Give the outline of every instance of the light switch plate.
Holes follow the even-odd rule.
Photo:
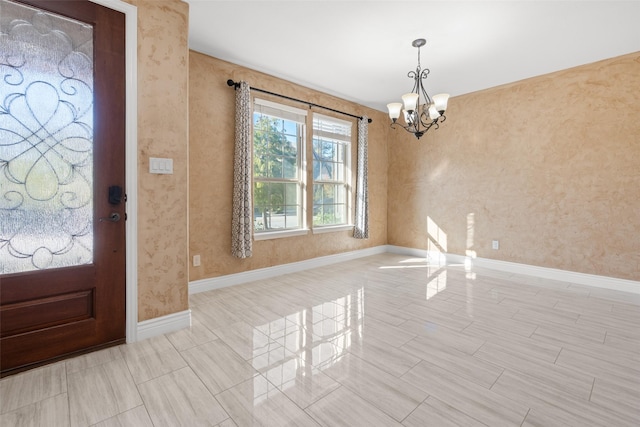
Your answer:
[[[152,174],[173,174],[173,158],[157,158],[149,157],[149,172]]]

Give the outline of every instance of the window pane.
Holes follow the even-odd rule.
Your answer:
[[[269,183],[269,189],[270,187],[269,196],[269,205],[273,212],[280,215],[283,211],[285,203],[285,184],[281,183]]]
[[[329,141],[323,141],[322,148],[322,155],[323,159],[328,160],[333,160],[335,157],[335,144]]]
[[[93,29],[90,25],[4,0],[0,5],[0,106],[0,198],[0,274],[88,264],[93,262],[93,83]]]
[[[254,231],[269,231],[299,227],[300,221],[299,188],[299,184],[293,183],[261,182],[254,183]]]
[[[297,157],[283,157],[284,169],[284,179],[296,179],[298,174],[297,161]]]
[[[334,200],[335,198],[335,203],[345,205],[347,200],[346,193],[346,188],[342,185],[336,185],[335,188],[335,195]]]
[[[297,169],[299,130],[300,126],[297,123],[268,116],[254,113],[254,133],[253,144],[254,166],[254,175],[258,177],[264,177],[281,178],[286,175],[291,178],[296,178],[297,174]],[[294,172],[290,166],[292,161],[296,165]]]
[[[336,161],[344,163],[345,161],[345,144],[338,144],[337,149]]]
[[[255,217],[254,226],[254,231],[265,231],[289,228],[296,228],[300,226],[301,222],[300,214],[301,214],[300,184],[296,183],[264,182],[259,181],[254,183],[254,213]]]
[[[292,183],[290,184],[285,184],[285,192],[286,196],[285,200],[287,205],[292,206],[299,206],[299,193],[298,188],[299,188],[297,184]]]
[[[327,225],[346,224],[346,190],[343,185],[329,184],[315,184],[314,188],[313,207],[314,225]]]
[[[333,225],[346,224],[348,220],[348,189],[350,176],[346,173],[349,167],[348,163],[351,138],[351,123],[343,120],[336,119],[314,113],[313,128],[313,156],[314,160],[313,167],[313,225]]]
[[[314,184],[313,189],[313,202],[314,206],[322,204],[323,194],[323,185],[319,184]]]
[[[285,223],[285,228],[289,229],[294,228],[300,228],[300,220],[299,209],[296,207],[290,207],[286,210]]]
[[[330,162],[322,162],[321,169],[321,175],[320,179],[323,180],[334,180],[335,178],[334,173],[335,175],[335,164],[334,164]]]
[[[345,180],[345,163],[341,163],[336,165],[335,181],[344,182]]]
[[[294,228],[299,227],[300,207],[300,196],[299,185],[291,183],[292,184],[285,184],[285,223],[286,228]]]
[[[253,150],[255,231],[271,231],[302,227],[301,206],[301,179],[300,166],[304,128],[305,111],[267,101],[256,99],[254,103],[254,131]]]
[[[268,184],[261,182],[254,182],[254,231],[262,231],[268,228],[268,217],[269,213],[267,201],[268,201]]]
[[[270,156],[268,158],[268,177],[273,178],[283,178],[282,158],[278,157]]]
[[[346,153],[346,147],[344,143],[319,139],[314,140],[314,180],[327,181],[334,181],[345,182]]]

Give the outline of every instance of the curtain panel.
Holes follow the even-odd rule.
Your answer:
[[[236,90],[236,106],[234,175],[232,226],[232,255],[239,258],[248,258],[252,256],[252,233],[253,229],[252,200],[252,162],[251,139],[251,111],[250,88],[247,82],[241,81]]]
[[[359,239],[369,239],[369,223],[368,200],[368,117],[364,116],[358,120],[357,172],[354,231],[353,237]]]

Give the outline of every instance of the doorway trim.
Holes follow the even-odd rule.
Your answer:
[[[138,265],[137,252],[138,248],[137,237],[138,233],[137,226],[137,206],[138,160],[137,137],[137,7],[120,0],[88,0],[94,3],[125,14],[125,49],[126,115],[125,154],[126,192],[127,196],[126,209],[127,216],[126,229],[126,343],[137,342],[138,314]]]

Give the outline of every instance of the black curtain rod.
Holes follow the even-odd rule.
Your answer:
[[[320,108],[341,114],[359,119],[362,119],[363,117],[355,115],[338,110],[316,104],[287,96],[275,93],[261,89],[257,88],[251,87],[251,90],[275,96],[283,98],[289,100],[305,104],[311,107],[311,106]],[[229,87],[233,86],[235,90],[240,86],[240,82],[235,82],[230,79],[226,81]],[[368,123],[372,123],[372,119],[368,117]]]

